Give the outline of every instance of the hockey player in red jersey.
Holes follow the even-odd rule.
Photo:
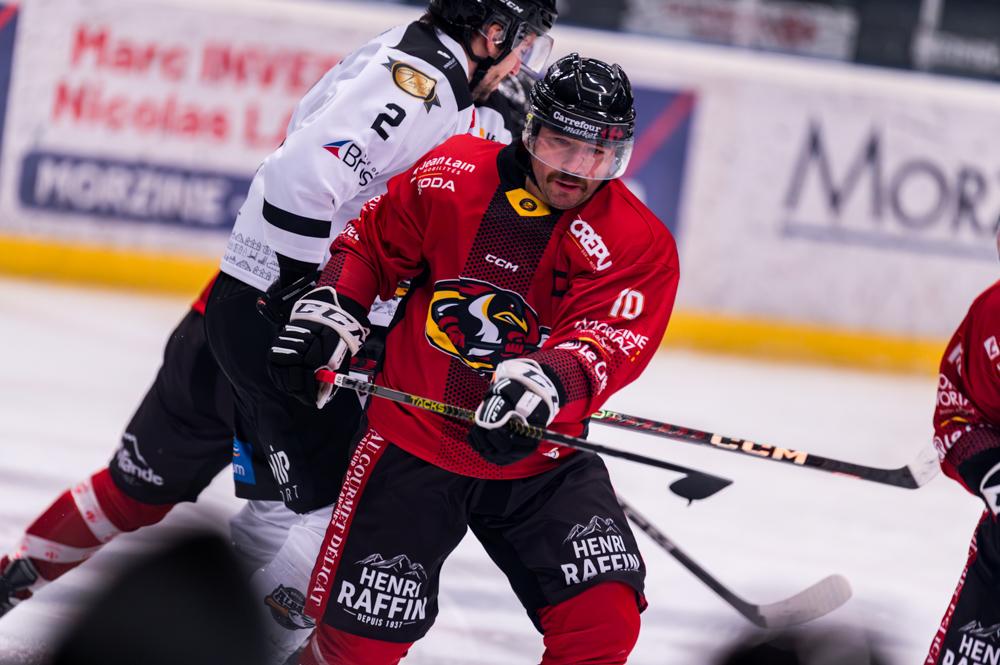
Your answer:
[[[925,661],[926,665],[973,665],[996,662],[1000,649],[1000,593],[997,582],[1000,571],[1000,525],[996,522],[1000,508],[1000,314],[1000,282],[996,282],[976,299],[946,349],[940,368],[936,407],[934,415],[935,443],[944,472],[985,503],[985,508],[971,542],[967,564]]]
[[[514,435],[504,424],[513,419],[580,435],[590,414],[643,371],[665,332],[679,281],[675,243],[666,228],[618,179],[626,168],[633,143],[634,113],[630,84],[621,68],[573,54],[554,64],[534,88],[522,140],[505,148],[466,136],[450,139],[390,182],[387,194],[369,203],[336,241],[317,288],[299,300],[269,354],[274,381],[307,403],[328,398],[329,387],[316,384],[313,371],[324,366],[342,370],[369,328],[364,314],[376,296],[390,294],[401,279],[414,283],[387,341],[381,384],[477,411],[473,428],[432,413],[377,400],[369,408],[369,428],[356,448],[306,594],[306,610],[319,624],[303,655],[303,662],[360,665],[397,663],[435,621],[440,569],[469,527],[504,573],[545,642],[544,664],[624,663],[638,637],[645,567],[600,457]]]

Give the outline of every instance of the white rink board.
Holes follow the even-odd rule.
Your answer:
[[[993,228],[1000,212],[1000,90],[994,85],[568,28],[556,28],[557,55],[574,50],[621,63],[644,92],[683,93],[694,100],[676,175],[662,174],[662,184],[683,179],[677,214],[661,213],[679,235],[683,271],[678,304],[684,310],[905,336],[943,338],[957,325],[969,303],[996,275]],[[26,0],[20,9],[17,46],[0,161],[0,234],[92,242],[138,250],[177,251],[205,257],[219,256],[230,220],[258,161],[280,141],[290,107],[322,70],[375,33],[416,16],[415,9],[372,4],[216,1],[208,5],[180,0]],[[639,136],[639,143],[665,141],[663,125],[654,123]],[[659,181],[639,188],[655,194]]]
[[[972,299],[997,278],[995,228],[1000,209],[1000,88],[993,84],[632,37],[611,39],[594,32],[574,31],[572,48],[621,63],[636,83],[690,89],[697,99],[679,233],[682,274],[678,307],[726,315],[811,324],[911,337],[947,337],[959,323]],[[569,40],[556,40],[561,51]]]
[[[209,257],[218,254],[258,162],[281,142],[293,105],[320,76],[354,48],[396,21],[374,10],[255,2],[194,4],[157,0],[30,0],[22,6],[0,173],[0,230],[100,242],[147,250],[197,252]],[[127,195],[114,169],[130,178]]]

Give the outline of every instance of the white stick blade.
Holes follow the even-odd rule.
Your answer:
[[[919,456],[917,460],[908,466],[908,468],[913,476],[918,487],[923,486],[939,474],[940,470],[940,466],[936,449],[930,445],[926,445],[921,448]]]
[[[759,607],[760,616],[766,628],[780,629],[808,622],[828,614],[844,604],[852,595],[852,589],[847,579],[841,575],[835,574],[827,577],[795,595],[784,600]]]

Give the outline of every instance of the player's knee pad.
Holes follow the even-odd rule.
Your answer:
[[[396,665],[407,653],[412,643],[398,643],[376,640],[349,634],[326,625],[319,624],[306,646],[299,661],[300,665]]]
[[[141,502],[124,493],[115,483],[109,470],[104,469],[93,475],[91,479],[91,485],[99,507],[108,521],[121,532],[128,532],[157,523],[172,509],[175,504],[149,504]]]
[[[605,582],[597,585],[561,603],[539,610],[539,616],[544,635],[545,651],[541,665],[568,665],[585,662],[594,665],[616,665],[625,663],[638,638],[640,626],[639,610],[635,590],[625,584],[617,582]]]

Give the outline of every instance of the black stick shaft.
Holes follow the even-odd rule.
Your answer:
[[[817,619],[842,606],[852,595],[849,582],[840,575],[831,575],[792,596],[767,604],[756,604],[742,598],[702,567],[634,508],[625,502],[619,494],[618,501],[629,520],[732,607],[751,622],[763,628],[782,629]]]
[[[551,442],[577,449],[625,459],[635,462],[709,480],[720,489],[731,484],[730,480],[680,465],[634,453],[613,448],[543,428],[529,425],[512,419],[507,425],[520,435]],[[470,423],[474,423],[474,412],[468,409],[421,397],[330,371],[320,369],[316,375],[319,380],[335,384],[340,387],[347,388],[362,394],[367,394],[426,410]]]
[[[735,594],[685,553],[670,539],[641,514],[619,496],[618,501],[620,506],[627,517],[653,540],[720,597],[754,623],[761,625],[759,613],[755,611],[752,605]]]
[[[601,409],[591,417],[598,423],[623,429],[640,432],[693,444],[707,446],[753,457],[850,476],[874,482],[910,489],[915,489],[921,486],[910,467],[891,469],[877,468],[825,457],[805,452],[680,426]]]

